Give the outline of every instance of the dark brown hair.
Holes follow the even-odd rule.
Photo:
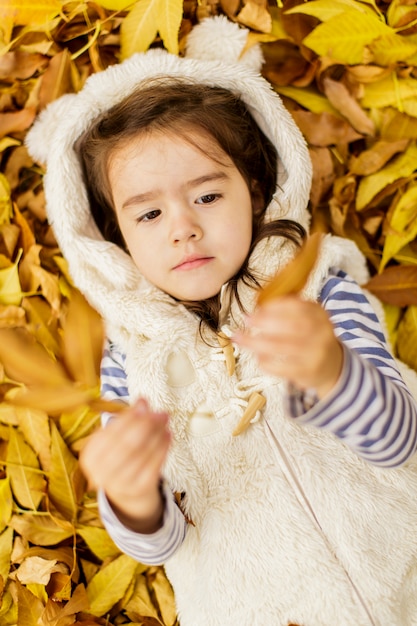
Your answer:
[[[138,135],[155,131],[166,131],[173,132],[207,153],[207,145],[197,145],[190,131],[197,129],[210,135],[233,162],[246,182],[251,193],[253,210],[253,229],[251,246],[247,258],[237,274],[229,281],[229,288],[241,307],[238,292],[238,283],[241,279],[245,284],[255,287],[259,285],[257,277],[249,270],[248,263],[249,257],[257,243],[263,238],[271,236],[284,236],[299,246],[305,235],[302,225],[290,220],[280,220],[264,223],[264,214],[276,190],[277,180],[278,156],[275,148],[256,123],[242,100],[230,90],[168,77],[163,77],[142,83],[130,95],[98,117],[93,124],[77,142],[75,148],[80,158],[93,216],[100,231],[105,239],[113,242],[127,250],[117,222],[108,175],[108,160],[122,143]],[[220,299],[217,295],[206,300],[193,302],[188,301],[182,303],[197,315],[203,324],[217,332],[219,321]],[[209,155],[218,161],[218,155]]]

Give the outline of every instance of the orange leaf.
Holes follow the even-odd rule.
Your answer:
[[[260,305],[274,298],[286,295],[299,293],[304,287],[317,259],[322,237],[320,233],[315,233],[308,238],[294,259],[282,269],[277,274],[268,285],[259,292],[257,303]]]

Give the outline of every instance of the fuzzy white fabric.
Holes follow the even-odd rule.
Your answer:
[[[185,508],[195,525],[190,527],[183,545],[165,566],[175,590],[181,626],[286,626],[291,623],[307,626],[417,626],[417,461],[411,460],[405,468],[387,471],[367,465],[331,435],[288,420],[283,413],[283,382],[261,374],[251,356],[240,354],[234,376],[228,377],[220,348],[201,342],[195,317],[146,281],[139,273],[128,255],[102,238],[92,218],[73,144],[97,115],[125,97],[145,78],[166,75],[222,86],[240,94],[261,127],[276,146],[281,160],[276,196],[268,210],[268,218],[287,217],[309,226],[307,207],[312,170],[305,141],[276,94],[258,73],[261,52],[255,48],[241,56],[248,32],[223,18],[204,22],[190,35],[186,59],[181,59],[156,49],[139,55],[90,78],[80,94],[65,96],[47,107],[26,138],[31,155],[47,165],[45,184],[48,216],[76,284],[105,319],[110,334],[126,354],[126,370],[131,398],[146,395],[153,407],[170,412],[174,441],[164,472],[171,489],[186,493]],[[327,236],[320,260],[303,295],[315,299],[330,265],[340,266],[362,283],[368,278],[364,259],[352,242]],[[293,247],[279,239],[262,242],[251,258],[253,268],[270,276],[293,256]],[[253,391],[261,391],[267,400],[262,418],[236,439],[231,434]],[[233,326],[242,324],[241,313],[233,301],[223,308],[224,323]],[[241,298],[250,311],[253,307],[254,293],[241,287]],[[176,377],[174,366],[181,361],[186,378]],[[208,409],[212,416],[209,428],[204,414]],[[189,422],[193,414],[200,422]]]

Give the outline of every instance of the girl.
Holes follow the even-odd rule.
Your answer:
[[[190,58],[181,59],[155,49],[91,77],[79,95],[66,96],[47,108],[27,138],[31,153],[48,164],[45,180],[49,217],[77,285],[106,319],[109,341],[102,363],[103,395],[124,400],[131,407],[115,419],[104,415],[105,428],[91,437],[80,459],[86,475],[97,487],[101,513],[108,531],[122,550],[146,564],[163,563],[174,588],[181,626],[331,626],[409,626],[417,624],[417,477],[415,460],[417,407],[397,368],[415,383],[415,378],[390,356],[378,319],[363,291],[340,267],[365,281],[364,259],[350,242],[326,236],[318,263],[301,297],[284,297],[256,308],[256,290],[293,257],[308,225],[307,203],[312,170],[304,141],[277,96],[252,67],[260,60],[255,48],[238,64],[247,32],[219,18],[196,26],[187,45]],[[221,50],[215,36],[229,47],[234,63],[200,60],[203,52]]]

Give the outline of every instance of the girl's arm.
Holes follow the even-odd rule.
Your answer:
[[[288,413],[300,422],[328,430],[341,439],[362,458],[380,467],[398,467],[415,453],[417,445],[417,405],[406,386],[389,351],[379,322],[368,300],[358,285],[343,273],[330,275],[322,290],[321,304],[305,301],[293,296],[277,299],[259,308],[248,321],[248,331],[236,335],[237,343],[253,351],[262,367],[270,374],[287,379],[289,388]]]
[[[311,409],[305,410],[309,394],[292,387],[288,399],[289,413],[301,422],[331,431],[366,460],[382,467],[396,467],[402,465],[415,453],[417,445],[417,405],[406,386],[390,353],[380,324],[366,296],[354,280],[341,271],[330,276],[323,287],[320,299],[334,327],[335,335],[343,345],[344,363],[340,378],[329,395],[320,401],[310,392]]]
[[[144,415],[133,416],[136,423],[132,425],[127,417],[126,428],[139,427],[133,438],[127,433],[115,433],[106,443],[105,434],[122,424],[123,417],[103,414],[102,419],[103,425],[109,427],[96,433],[96,440],[88,443],[92,449],[87,452],[87,458],[81,457],[81,464],[91,483],[98,484],[98,501],[100,514],[106,528],[113,540],[124,553],[145,564],[154,565],[163,564],[176,550],[184,539],[187,524],[168,487],[161,480],[159,489],[152,490],[152,481],[159,476],[158,469],[145,459],[140,467],[136,464],[140,458],[141,450],[134,454],[136,458],[132,461],[130,473],[126,461],[128,457],[128,442],[118,447],[118,440],[125,435],[128,439],[136,439],[141,436],[140,421],[145,420],[143,428],[147,429],[146,420],[146,410]],[[121,400],[129,404],[129,398],[124,367],[124,357],[110,344],[104,352],[101,367],[101,384],[103,397],[110,400]],[[141,519],[136,520],[134,515],[142,509],[143,485],[137,485],[141,471],[149,476],[151,487],[149,491],[151,500],[156,490],[160,506],[160,512],[155,507],[155,513],[149,520],[151,531]],[[157,447],[151,456],[165,455],[166,443],[162,429],[158,428],[159,414],[149,414],[155,420],[155,427],[151,434],[152,440],[145,445],[150,448],[156,442]],[[110,503],[106,489],[100,485],[104,475],[109,490],[116,490],[115,494],[124,493],[119,508]],[[115,463],[115,458],[119,453],[121,461],[117,471],[109,471],[109,463]],[[110,445],[109,456],[102,452],[102,446]],[[157,524],[153,519],[154,515],[158,516]],[[104,464],[104,470],[99,468],[99,464]],[[147,530],[136,531],[141,527]],[[110,477],[106,478],[106,474],[110,473]],[[119,421],[116,425],[113,420]],[[139,504],[137,509],[135,501]]]

